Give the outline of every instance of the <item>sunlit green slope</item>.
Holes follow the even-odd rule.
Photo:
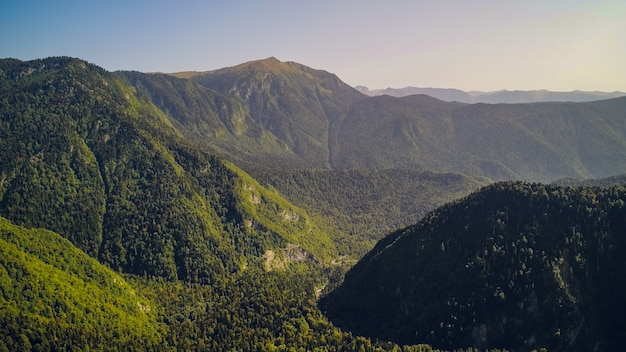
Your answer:
[[[61,349],[65,346],[99,348],[103,346],[134,349],[153,348],[162,340],[163,325],[157,324],[153,303],[137,293],[123,278],[84,253],[58,234],[42,229],[28,229],[14,225],[4,218],[0,218],[0,336],[0,349],[16,350],[30,346],[36,350],[50,350]]]
[[[339,254],[334,242],[340,234],[329,235],[332,229],[322,228],[302,210],[295,207],[275,192],[264,189],[242,171],[184,138],[163,111],[141,96],[119,76],[77,59],[67,58],[50,58],[32,61],[2,60],[0,82],[0,149],[0,214],[17,224],[54,230],[83,250],[115,270],[145,276],[209,283],[217,277],[242,270],[250,263],[263,267],[266,251],[280,252],[295,246],[322,264],[327,264]]]
[[[282,62],[272,57],[214,71],[200,73],[190,78],[194,81],[233,99],[244,106],[251,119],[273,135],[304,162],[297,165],[321,168],[335,167],[332,162],[337,142],[336,131],[352,104],[366,97],[343,82],[337,76],[322,70],[318,70],[293,62]],[[274,154],[273,158],[280,161],[281,155]],[[262,159],[269,160],[267,156],[261,155]]]

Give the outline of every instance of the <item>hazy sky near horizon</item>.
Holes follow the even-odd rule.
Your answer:
[[[384,1],[354,0],[336,1],[259,0],[211,1],[164,0],[144,1],[97,0],[87,1],[3,0],[0,4],[0,55],[25,60],[59,55],[79,57],[109,70],[133,70],[148,72],[206,71],[273,56],[282,61],[292,61],[331,72],[350,85],[364,85],[372,89],[377,88],[415,86],[487,91],[504,89],[515,90],[545,89],[561,91],[581,90],[626,91],[626,1],[607,0],[587,1],[500,0]]]

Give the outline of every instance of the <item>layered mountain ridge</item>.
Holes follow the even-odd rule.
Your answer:
[[[552,102],[587,102],[614,98],[626,96],[626,93],[617,91],[613,92],[585,91],[558,92],[546,90],[532,90],[528,91],[514,90],[504,90],[487,92],[477,91],[470,91],[468,92],[457,89],[447,88],[423,88],[413,87],[397,88],[375,89],[371,90],[363,86],[358,86],[354,88],[365,95],[372,96],[387,95],[397,97],[402,97],[412,95],[423,94],[431,96],[441,100],[452,102],[459,102],[471,104],[478,103],[498,104]]]
[[[387,96],[367,97],[343,83],[334,75],[298,64],[271,58],[213,71],[183,75],[194,81],[236,101],[256,123],[284,148],[271,150],[265,145],[257,143],[252,152],[229,154],[228,158],[241,160],[245,169],[251,170],[255,163],[279,165],[290,168],[310,167],[332,169],[406,169],[461,173],[498,180],[523,180],[549,182],[563,178],[598,178],[625,173],[626,160],[623,112],[626,98],[580,103],[488,104],[449,103],[425,96],[414,95],[398,98]]]
[[[232,67],[195,75],[190,79],[201,85],[221,93],[242,103],[251,117],[269,131],[291,151],[302,159],[307,167],[334,168],[333,154],[337,144],[336,130],[353,103],[366,97],[326,71],[312,69],[294,62],[281,62],[274,58],[246,63]]]
[[[251,258],[260,261],[265,251],[285,248],[288,242],[300,246],[321,261],[328,262],[338,254],[332,239],[307,214],[274,192],[265,189],[235,166],[188,143],[161,110],[139,98],[120,77],[77,59],[54,58],[29,62],[3,61],[1,82],[3,123],[0,130],[1,160],[0,214],[17,224],[51,229],[71,240],[76,246],[115,269],[127,273],[203,282],[223,274],[240,270]]]

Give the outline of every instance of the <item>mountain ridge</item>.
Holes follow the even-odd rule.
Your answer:
[[[328,168],[333,165],[334,148],[337,143],[334,131],[345,115],[351,103],[366,97],[343,82],[335,75],[322,70],[318,70],[293,62],[281,62],[274,58],[249,62],[235,66],[208,72],[191,77],[192,81],[242,102],[253,119],[268,129],[298,155],[302,156],[311,166]]]
[[[18,225],[42,227],[57,231],[87,253],[120,272],[209,283],[216,276],[243,270],[248,265],[262,265],[264,250],[279,250],[289,243],[299,246],[321,262],[328,263],[339,254],[328,232],[307,214],[277,194],[262,187],[241,170],[185,140],[166,114],[137,95],[122,77],[77,59],[67,58],[52,58],[30,62],[0,61],[0,90],[5,99],[0,100],[3,117],[0,146],[5,151],[0,158],[0,213]]]
[[[626,104],[626,97],[587,103],[482,104],[441,103],[426,105],[420,102],[428,99],[412,96],[400,98],[380,96],[360,101],[353,105],[339,132],[339,140],[347,142],[341,146],[345,152],[341,160],[350,167],[378,168],[403,167],[444,172],[452,171],[489,177],[495,180],[519,180],[552,181],[566,175],[579,175],[586,178],[604,177],[624,172],[620,170],[625,161],[624,130],[619,122],[625,117],[616,107]],[[613,152],[599,152],[605,148]],[[607,158],[616,158],[610,163]],[[601,147],[605,143],[614,145]],[[436,102],[433,97],[429,101]]]
[[[354,88],[360,92],[369,96],[387,95],[397,97],[401,97],[418,94],[425,94],[449,102],[459,102],[471,104],[479,103],[500,104],[526,103],[549,102],[587,102],[614,98],[626,96],[626,92],[615,91],[611,92],[574,90],[566,92],[564,91],[552,91],[544,89],[538,90],[509,90],[487,91],[467,91],[451,88],[423,88],[410,86],[402,88],[370,89],[364,86],[358,86]]]
[[[549,182],[566,177],[579,178],[598,178],[626,172],[622,166],[626,163],[624,132],[619,123],[623,118],[623,98],[584,103],[477,104],[451,103],[420,95],[397,98],[380,96],[367,97],[342,82],[334,75],[299,64],[270,58],[194,75],[189,79],[213,91],[238,109],[242,128],[251,135],[233,143],[228,141],[238,137],[221,127],[214,131],[224,131],[225,138],[220,142],[213,131],[200,128],[204,117],[196,113],[191,104],[186,116],[198,116],[194,125],[184,125],[185,118],[171,114],[170,118],[176,123],[183,121],[181,132],[191,138],[215,145],[229,158],[250,172],[258,165],[276,165],[284,169],[318,168],[323,169],[405,169],[460,173],[497,180],[520,180]],[[179,94],[172,91],[164,96]]]
[[[463,346],[525,350],[544,348],[559,351],[601,349],[619,349],[624,321],[620,317],[626,309],[619,297],[626,292],[624,262],[620,254],[626,244],[623,237],[626,191],[623,187],[599,188],[574,188],[522,183],[501,183],[488,186],[469,196],[440,208],[415,225],[391,234],[383,239],[347,273],[344,283],[320,301],[320,307],[334,323],[357,334],[404,343],[428,343],[440,348],[453,349]]]

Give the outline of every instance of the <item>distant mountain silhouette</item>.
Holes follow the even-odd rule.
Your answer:
[[[492,104],[503,103],[525,103],[548,102],[586,102],[620,97],[626,96],[626,92],[613,92],[583,91],[559,92],[544,90],[535,90],[525,91],[517,90],[511,91],[505,90],[488,92],[474,91],[468,92],[456,89],[430,88],[407,87],[403,88],[395,88],[377,89],[371,90],[363,86],[357,86],[356,89],[362,93],[370,96],[387,95],[397,97],[402,97],[410,95],[421,94],[429,95],[438,99],[451,102],[476,103],[488,103]]]

